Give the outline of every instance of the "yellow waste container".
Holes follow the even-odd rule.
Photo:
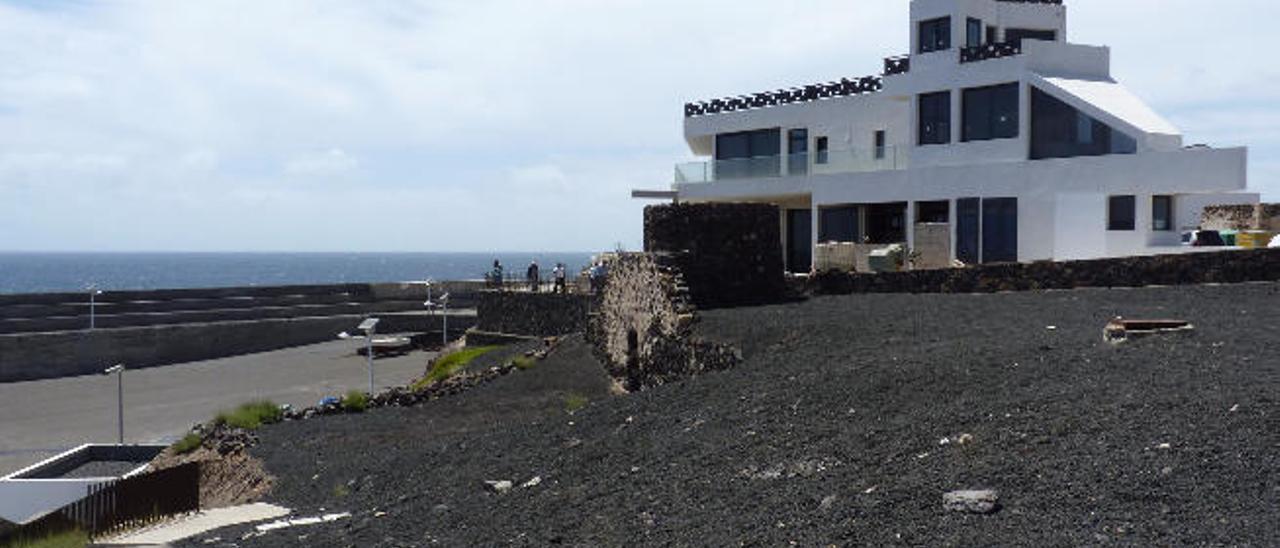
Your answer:
[[[1269,232],[1263,231],[1245,231],[1239,233],[1236,238],[1236,242],[1239,247],[1250,249],[1260,248],[1264,248],[1268,246],[1273,235]]]

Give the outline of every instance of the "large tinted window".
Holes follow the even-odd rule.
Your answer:
[[[975,141],[1018,137],[1019,128],[1019,95],[1020,83],[1012,83],[1003,85],[963,90],[963,141]]]
[[[949,91],[934,93],[919,96],[919,144],[923,145],[936,144],[946,144],[950,142],[951,96]]]
[[[780,155],[780,129],[773,129],[716,135],[716,151],[715,174],[717,179],[778,176],[781,168]]]
[[[982,200],[982,263],[1018,262],[1018,211],[1016,198],[990,198]]]
[[[925,53],[950,49],[951,45],[951,21],[949,17],[924,21],[919,24],[919,53]]]
[[[1022,29],[1023,28],[1010,28],[1006,30],[1006,41],[1020,43],[1026,39],[1031,39],[1047,41],[1056,41],[1056,32],[1052,30]]]
[[[819,241],[826,242],[860,242],[858,231],[858,208],[854,206],[823,208],[819,210]]]
[[[1170,231],[1174,229],[1173,224],[1173,196],[1165,195],[1153,196],[1152,209],[1152,230],[1159,231]]]
[[[808,163],[808,133],[806,129],[793,129],[788,132],[788,173],[791,175],[802,175],[807,173]]]
[[[966,22],[966,47],[976,47],[982,45],[983,25],[981,20],[973,18],[968,18]]]
[[[1136,197],[1131,195],[1126,195],[1122,196],[1111,196],[1109,200],[1108,217],[1108,230],[1117,231],[1133,231],[1136,227]]]
[[[1136,140],[1080,112],[1073,107],[1033,87],[1031,100],[1031,159],[1037,159],[1136,153],[1137,147]]]

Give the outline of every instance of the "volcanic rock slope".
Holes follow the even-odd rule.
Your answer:
[[[739,345],[746,360],[740,368],[623,396],[607,397],[606,382],[583,342],[570,340],[545,362],[454,398],[423,406],[279,425],[265,430],[257,452],[280,481],[271,498],[305,515],[349,510],[353,517],[329,524],[288,529],[241,541],[242,529],[216,535],[241,546],[731,546],[924,545],[929,546],[1280,545],[1280,419],[1280,284],[1249,285],[977,295],[877,295],[819,298],[799,304],[706,312],[698,329],[704,335]],[[1195,332],[1139,339],[1115,347],[1101,339],[1103,325],[1114,316],[1188,319]],[[988,516],[949,512],[942,506],[945,492],[970,489],[998,490],[1000,510]],[[590,404],[570,415],[564,402],[570,392],[590,398]],[[509,480],[516,486],[503,494],[486,487],[485,480]]]

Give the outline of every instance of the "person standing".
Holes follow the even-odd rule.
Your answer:
[[[566,270],[563,263],[558,263],[553,271],[554,285],[554,291],[563,294],[567,294],[566,279]]]
[[[490,278],[491,286],[498,289],[502,289],[504,274],[503,267],[499,259],[495,259],[493,263],[493,268],[490,274]]]
[[[540,278],[539,267],[536,260],[531,262],[526,272],[526,277],[530,287],[530,291],[535,293],[539,291]]]

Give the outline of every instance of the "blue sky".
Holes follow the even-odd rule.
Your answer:
[[[587,250],[639,245],[641,204],[628,198],[630,188],[659,188],[670,182],[673,164],[690,157],[681,137],[681,105],[692,100],[877,73],[883,57],[907,50],[907,0],[799,0],[791,2],[728,0],[400,0],[212,0],[193,2],[118,0],[0,0],[0,166],[0,250],[374,251]],[[1280,200],[1280,65],[1268,60],[1279,7],[1269,0],[1068,0],[1070,40],[1113,47],[1113,74],[1185,132],[1187,143],[1250,147],[1250,183],[1268,199]]]

